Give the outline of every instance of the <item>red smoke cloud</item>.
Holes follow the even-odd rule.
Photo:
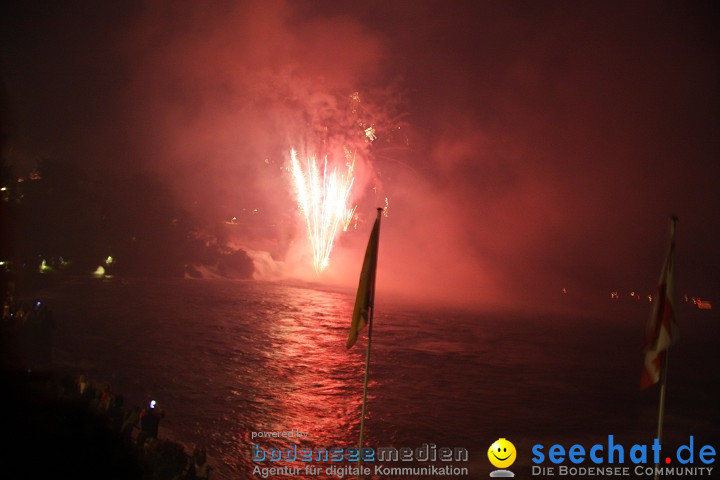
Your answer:
[[[234,244],[252,250],[261,276],[297,278],[352,287],[356,283],[374,208],[390,202],[382,228],[379,288],[425,300],[483,304],[548,300],[563,287],[599,296],[617,288],[652,289],[666,240],[666,215],[679,214],[678,243],[688,289],[717,284],[714,273],[720,265],[716,251],[719,192],[716,186],[718,145],[718,66],[714,27],[701,7],[609,4],[529,6],[504,2],[481,3],[259,2],[140,4],[128,10],[97,6],[89,22],[85,8],[60,7],[45,18],[31,10],[26,20],[45,36],[28,37],[19,19],[3,42],[24,54],[6,57],[5,82],[16,103],[21,132],[11,139],[16,149],[29,144],[53,156],[157,171],[173,187],[180,204],[212,225],[237,216],[238,226],[228,227]],[[358,153],[358,179],[353,191],[361,218],[357,229],[339,236],[329,270],[317,278],[306,255],[304,232],[285,167],[291,146],[339,159],[345,146]],[[361,132],[369,124],[377,129],[378,139],[370,145]]]

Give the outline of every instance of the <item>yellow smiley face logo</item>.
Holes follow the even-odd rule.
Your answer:
[[[512,443],[504,438],[498,438],[490,447],[488,451],[488,457],[491,464],[497,468],[506,468],[512,465],[516,458],[516,449]]]

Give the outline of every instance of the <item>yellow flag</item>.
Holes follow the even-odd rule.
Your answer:
[[[367,324],[369,320],[370,311],[373,307],[374,302],[375,284],[379,240],[380,212],[379,212],[371,233],[366,252],[362,268],[353,314],[352,321],[347,340],[346,347],[350,348],[356,343],[359,333]]]

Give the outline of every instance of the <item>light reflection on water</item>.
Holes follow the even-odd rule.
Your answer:
[[[278,299],[282,308],[268,312],[263,331],[266,342],[258,354],[262,361],[262,367],[257,372],[259,379],[259,395],[267,401],[250,422],[250,429],[244,432],[243,439],[246,446],[252,442],[251,431],[288,431],[294,429],[311,433],[306,441],[295,439],[263,439],[254,441],[268,447],[287,447],[288,442],[294,442],[300,446],[317,445],[319,441],[326,445],[346,445],[351,437],[354,426],[358,421],[357,408],[360,399],[352,393],[358,390],[358,379],[362,374],[362,359],[357,354],[357,349],[349,353],[344,348],[350,306],[346,297],[317,291],[303,291],[301,299],[294,304],[284,291]],[[300,293],[292,290],[291,296]]]
[[[50,302],[57,318],[56,359],[64,368],[110,382],[136,404],[154,397],[167,413],[161,426],[188,443],[201,443],[232,474],[246,479],[254,464],[250,458],[251,432],[300,430],[309,432],[308,439],[256,439],[263,447],[351,447],[358,439],[366,334],[351,351],[344,348],[353,300],[350,295],[267,283],[218,281],[134,280],[114,283],[80,282],[59,288]],[[574,442],[609,434],[641,439],[654,429],[656,396],[637,391],[640,362],[638,347],[644,321],[613,320],[421,311],[379,303],[374,332],[366,437],[365,445],[419,447],[423,442],[469,449],[471,474],[486,477],[490,469],[485,456],[488,445],[500,436],[512,439],[519,451],[528,451],[533,443],[568,438]],[[678,344],[678,365],[687,364],[669,397],[669,415],[677,425],[692,426],[696,438],[704,434],[701,426],[720,419],[719,407],[694,386],[699,382],[719,384],[718,373],[693,368],[717,359]],[[527,468],[530,459],[518,457],[519,468]],[[683,397],[693,387],[697,395]],[[691,414],[683,408],[692,403]],[[688,432],[678,428],[679,437]]]

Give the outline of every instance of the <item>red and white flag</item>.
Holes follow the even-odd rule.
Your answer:
[[[674,278],[675,221],[674,217],[671,226],[671,244],[660,275],[657,295],[653,302],[651,314],[646,325],[645,338],[643,349],[645,357],[641,379],[641,388],[646,388],[656,383],[660,380],[666,352],[672,344],[677,342],[679,331],[676,321]]]

